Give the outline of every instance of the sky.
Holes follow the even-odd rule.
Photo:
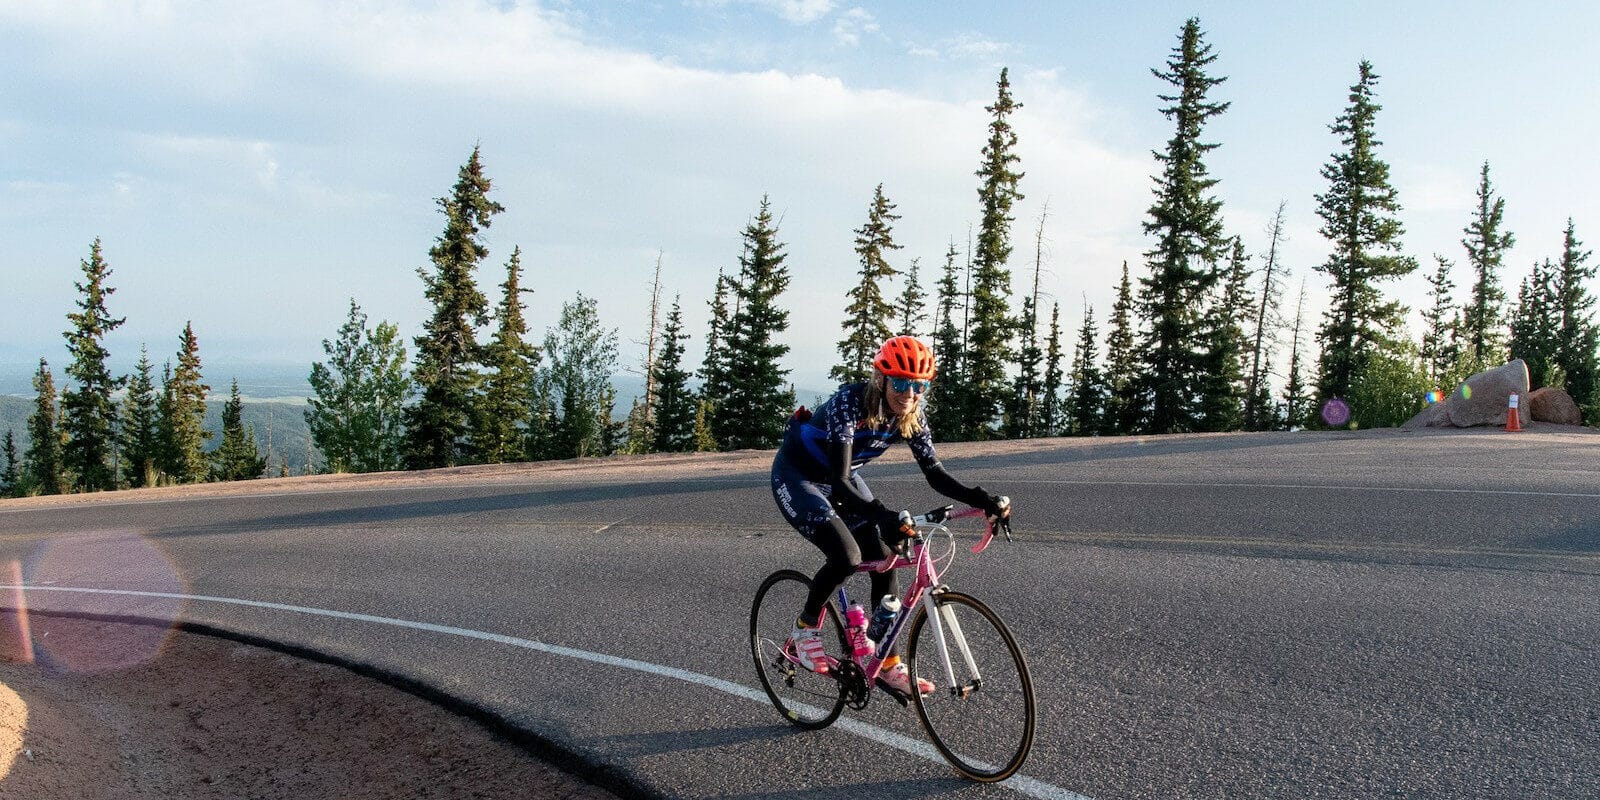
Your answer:
[[[1584,242],[1600,240],[1597,75],[1590,60],[1600,5],[1415,2],[1276,3],[1060,2],[969,4],[795,0],[316,2],[107,1],[58,4],[0,0],[0,284],[0,372],[30,374],[41,355],[59,370],[68,361],[62,336],[91,243],[98,237],[112,269],[110,311],[128,321],[106,339],[114,368],[127,370],[145,345],[157,364],[175,354],[184,323],[193,321],[212,386],[259,368],[310,369],[355,302],[414,338],[429,312],[417,272],[445,222],[437,206],[475,146],[504,211],[484,234],[490,252],[476,278],[494,303],[512,248],[521,247],[531,338],[539,339],[578,292],[597,301],[603,324],[618,331],[623,370],[643,361],[651,279],[659,258],[666,306],[681,296],[690,364],[699,364],[716,272],[736,270],[741,231],[768,197],[787,247],[790,378],[803,390],[825,390],[858,260],[852,245],[878,184],[896,207],[894,267],[916,261],[930,291],[952,241],[962,249],[979,218],[977,170],[1000,69],[1010,70],[1022,180],[1012,233],[1017,308],[1038,263],[1046,302],[1059,302],[1069,347],[1088,304],[1103,334],[1123,262],[1143,277],[1154,157],[1174,131],[1157,96],[1170,88],[1150,73],[1170,59],[1185,18],[1197,17],[1216,58],[1209,73],[1228,79],[1209,96],[1233,105],[1204,129],[1227,230],[1260,255],[1274,210],[1285,204],[1289,315],[1305,282],[1307,328],[1315,329],[1329,291],[1314,196],[1328,187],[1320,171],[1340,145],[1328,127],[1345,108],[1362,58],[1378,72],[1376,129],[1402,206],[1403,246],[1423,267],[1383,291],[1420,310],[1435,252],[1455,261],[1458,298],[1469,285],[1461,242],[1484,161],[1516,238],[1500,279],[1510,297],[1535,261],[1557,257],[1568,217]]]

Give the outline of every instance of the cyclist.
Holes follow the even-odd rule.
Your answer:
[[[896,441],[906,440],[930,486],[940,494],[983,510],[993,519],[1010,515],[1000,498],[978,486],[967,487],[947,474],[936,457],[924,402],[936,369],[931,348],[912,336],[897,336],[885,341],[873,359],[873,372],[868,382],[844,384],[813,413],[801,407],[792,418],[771,470],[774,497],[785,519],[825,554],[826,561],[816,574],[787,646],[804,668],[826,674],[829,665],[821,640],[821,615],[827,600],[861,562],[886,558],[885,542],[899,546],[913,531],[907,517],[876,500],[856,469],[882,454]],[[910,695],[911,679],[898,654],[886,658],[879,679],[903,695]],[[871,598],[897,593],[895,570],[871,573]],[[924,694],[933,691],[933,683],[917,678],[917,689]]]

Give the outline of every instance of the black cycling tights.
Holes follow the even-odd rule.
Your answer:
[[[880,538],[877,526],[870,523],[860,525],[853,533],[843,519],[834,514],[828,523],[815,526],[811,541],[823,551],[827,560],[814,577],[809,595],[801,615],[801,621],[811,626],[817,622],[828,599],[864,560],[873,561],[885,558],[890,552]],[[874,604],[886,594],[897,593],[896,570],[870,573],[871,595],[863,604],[870,616]]]

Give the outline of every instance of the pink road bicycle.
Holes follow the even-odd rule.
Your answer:
[[[905,544],[910,548],[880,561],[861,564],[857,572],[915,567],[915,577],[902,598],[902,610],[874,649],[858,659],[851,641],[857,633],[845,624],[850,601],[843,587],[831,598],[822,617],[831,665],[825,675],[802,667],[788,645],[788,635],[810,589],[811,577],[793,570],[779,570],[765,579],[756,593],[750,619],[750,647],[761,684],[778,711],[795,726],[813,731],[833,724],[846,705],[858,710],[866,707],[875,687],[904,705],[913,705],[933,745],[960,774],[983,783],[1003,780],[1016,772],[1030,751],[1035,728],[1035,698],[1024,655],[1003,621],[981,602],[942,583],[958,551],[946,521],[984,515],[975,508],[952,513],[953,504],[911,518],[916,532]],[[910,623],[904,660],[914,676],[930,679],[936,688],[925,696],[913,690],[909,697],[878,680],[884,660],[894,652],[908,618]],[[992,522],[971,553],[982,553],[999,529],[1010,539],[1009,521]],[[866,604],[869,618],[876,599]]]

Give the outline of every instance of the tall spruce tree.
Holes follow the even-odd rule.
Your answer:
[[[1106,388],[1102,374],[1097,365],[1097,334],[1092,306],[1086,305],[1082,327],[1075,349],[1072,372],[1072,387],[1070,403],[1070,430],[1073,435],[1087,436],[1100,434],[1103,425],[1103,416]]]
[[[1542,264],[1535,263],[1531,275],[1522,281],[1519,292],[1518,303],[1511,320],[1510,356],[1514,359],[1522,359],[1528,366],[1531,388],[1565,384],[1565,378],[1557,365],[1560,317],[1554,283],[1555,266],[1547,258]]]
[[[1452,373],[1457,357],[1455,339],[1456,330],[1454,326],[1452,291],[1455,285],[1450,279],[1450,272],[1454,265],[1442,255],[1435,254],[1436,270],[1429,279],[1429,295],[1432,305],[1421,313],[1424,329],[1418,352],[1430,384],[1445,391],[1451,387],[1441,385],[1441,379]]]
[[[119,442],[125,479],[129,486],[136,488],[156,485],[161,450],[160,419],[157,404],[158,398],[151,364],[146,347],[141,347],[141,356],[133,374],[127,378],[127,391],[123,399],[120,415]]]
[[[936,317],[932,348],[938,372],[935,391],[929,395],[929,403],[933,410],[929,417],[934,438],[941,441],[957,440],[962,428],[966,384],[963,378],[963,352],[964,344],[962,330],[957,323],[959,308],[963,303],[956,262],[958,252],[953,240],[946,254],[945,267],[936,286]]]
[[[71,360],[65,372],[75,385],[63,392],[61,398],[62,427],[67,441],[62,455],[65,470],[73,476],[73,487],[78,491],[99,491],[116,489],[117,477],[113,461],[116,448],[116,405],[111,394],[122,382],[112,377],[105,363],[107,352],[103,343],[104,337],[126,320],[111,318],[104,302],[116,290],[105,282],[112,272],[102,255],[101,242],[97,237],[92,244],[89,258],[80,262],[85,280],[74,284],[81,296],[77,303],[78,311],[67,315],[72,328],[64,333]]]
[[[1014,392],[1006,403],[1005,424],[1003,429],[1007,438],[1029,438],[1040,435],[1038,418],[1043,389],[1040,371],[1044,355],[1038,336],[1038,308],[1043,258],[1044,229],[1048,213],[1048,201],[1040,217],[1035,236],[1035,260],[1031,292],[1023,299],[1023,309],[1019,324],[1019,345],[1017,353],[1018,373],[1014,382]]]
[[[1555,365],[1564,374],[1566,391],[1579,406],[1586,425],[1600,423],[1600,359],[1600,335],[1593,316],[1595,300],[1585,284],[1595,278],[1597,267],[1587,263],[1593,251],[1582,250],[1582,244],[1576,237],[1573,221],[1570,217],[1564,233],[1563,251],[1555,273],[1555,307],[1560,319],[1554,358]]]
[[[654,451],[654,446],[658,399],[656,367],[662,332],[660,316],[661,304],[661,270],[664,253],[658,250],[651,290],[651,296],[646,338],[643,343],[647,349],[640,370],[645,382],[644,396],[634,398],[632,407],[624,423],[623,437],[625,444],[622,451],[631,454],[644,454]]]
[[[1281,263],[1279,255],[1280,245],[1288,239],[1284,231],[1286,202],[1280,202],[1273,220],[1268,226],[1269,244],[1268,251],[1264,257],[1262,288],[1254,317],[1250,366],[1245,394],[1244,425],[1247,430],[1255,431],[1272,429],[1276,422],[1269,386],[1272,354],[1276,346],[1277,334],[1284,324],[1279,309],[1282,293],[1282,282],[1288,271]]]
[[[763,196],[757,216],[743,231],[744,244],[739,281],[734,287],[737,301],[727,338],[728,394],[714,409],[712,429],[724,449],[774,448],[782,437],[785,420],[794,407],[793,391],[784,391],[788,371],[779,363],[790,347],[779,340],[788,325],[788,312],[778,306],[778,299],[791,280],[785,261],[784,244],[780,242],[768,199]]]
[[[1107,385],[1107,395],[1102,433],[1109,435],[1134,433],[1144,412],[1142,399],[1138,392],[1138,367],[1133,315],[1136,309],[1132,293],[1128,264],[1124,260],[1117,296],[1112,308],[1111,326],[1108,332],[1104,377]]]
[[[919,259],[913,258],[909,263],[906,271],[905,285],[895,304],[897,317],[896,335],[920,336],[921,325],[928,317],[925,305],[927,294],[919,283]]]
[[[1303,375],[1300,343],[1303,324],[1305,297],[1305,285],[1303,280],[1295,318],[1292,328],[1290,352],[1290,362],[1284,390],[1284,409],[1283,422],[1285,430],[1295,430],[1307,427],[1311,422],[1309,413],[1311,400],[1306,394],[1307,390]]]
[[[36,394],[35,407],[26,424],[30,441],[24,457],[21,485],[23,494],[53,495],[67,493],[71,483],[65,472],[63,458],[64,438],[59,428],[58,396],[52,373],[46,360],[42,358],[32,384]]]
[[[694,431],[697,402],[694,394],[688,385],[689,373],[683,369],[682,360],[685,350],[683,342],[690,337],[684,331],[679,298],[675,297],[673,306],[668,315],[662,334],[661,351],[653,370],[656,393],[656,406],[651,449],[660,452],[688,452],[695,450]]]
[[[19,458],[15,442],[14,431],[8,429],[5,436],[3,448],[0,448],[0,457],[4,457],[4,467],[0,471],[0,497],[12,497],[17,495],[20,481]]]
[[[1472,371],[1501,363],[1505,353],[1505,293],[1500,284],[1499,273],[1505,252],[1515,244],[1514,235],[1508,231],[1502,232],[1505,198],[1496,197],[1489,179],[1489,165],[1486,160],[1481,168],[1476,207],[1471,222],[1463,231],[1467,236],[1460,241],[1468,253],[1468,263],[1474,274],[1470,300],[1462,309],[1462,344],[1473,367]]]
[[[475,366],[482,358],[475,336],[475,326],[487,321],[487,299],[477,286],[473,274],[479,262],[489,254],[481,239],[481,231],[491,225],[492,216],[504,210],[500,204],[487,198],[492,183],[483,170],[478,146],[460,169],[451,195],[436,200],[448,222],[429,253],[433,271],[419,267],[426,299],[434,306],[432,316],[424,325],[424,334],[416,338],[417,358],[413,376],[421,392],[417,404],[406,410],[407,466],[416,469],[452,466],[469,459],[469,418],[480,378]]]
[[[1247,340],[1241,323],[1254,303],[1247,286],[1251,273],[1242,241],[1235,236],[1227,268],[1220,280],[1220,293],[1211,304],[1206,315],[1205,333],[1207,338],[1203,368],[1199,383],[1202,392],[1197,423],[1201,431],[1232,431],[1242,427],[1247,385],[1246,374]]]
[[[1163,172],[1155,178],[1155,202],[1149,210],[1144,232],[1157,238],[1155,247],[1146,253],[1150,276],[1141,279],[1139,315],[1147,324],[1139,350],[1139,388],[1149,411],[1142,427],[1153,434],[1192,431],[1201,425],[1202,378],[1206,365],[1204,301],[1220,275],[1214,266],[1224,254],[1227,242],[1222,233],[1221,201],[1211,193],[1218,180],[1209,176],[1204,157],[1219,145],[1200,141],[1206,121],[1227,111],[1230,103],[1207,101],[1208,93],[1227,78],[1210,76],[1205,69],[1218,59],[1203,40],[1198,18],[1190,18],[1184,25],[1166,72],[1152,69],[1153,74],[1176,90],[1158,97],[1169,104],[1161,112],[1176,125],[1165,151],[1153,153]]]
[[[405,439],[405,403],[412,390],[405,368],[406,351],[396,325],[382,320],[375,329],[367,327],[368,318],[352,297],[347,318],[334,340],[324,340],[322,346],[328,361],[314,363],[308,380],[313,390],[305,415],[312,441],[322,453],[329,471],[359,473],[400,469],[403,462]]]
[[[855,233],[855,249],[860,265],[858,283],[846,293],[850,300],[845,310],[844,338],[837,343],[840,362],[830,369],[830,378],[847,383],[864,381],[871,375],[871,360],[883,342],[893,335],[891,325],[896,312],[894,304],[886,300],[880,284],[899,273],[886,261],[887,251],[901,248],[893,239],[893,222],[901,217],[893,212],[896,206],[884,195],[881,182],[876,188],[868,210],[868,220]]]
[[[1416,270],[1417,261],[1400,253],[1400,238],[1404,230],[1396,215],[1401,211],[1396,190],[1389,183],[1389,165],[1378,157],[1374,123],[1381,106],[1372,99],[1378,77],[1368,60],[1359,63],[1359,81],[1350,88],[1349,106],[1329,128],[1344,146],[1321,171],[1330,184],[1327,193],[1317,195],[1318,213],[1324,223],[1319,232],[1333,244],[1333,253],[1317,269],[1330,277],[1332,299],[1317,337],[1321,344],[1317,388],[1320,399],[1347,397],[1375,351],[1392,341],[1405,313],[1397,301],[1383,301],[1379,282],[1400,278]]]
[[[237,379],[233,379],[230,398],[224,405],[221,416],[222,432],[220,445],[213,453],[213,477],[219,481],[234,481],[255,479],[264,476],[267,461],[260,453],[253,426],[246,428],[243,422],[243,405]]]
[[[554,406],[554,420],[551,426],[549,458],[570,458],[608,454],[611,421],[609,405],[614,405],[615,397],[610,381],[616,368],[618,339],[616,330],[602,328],[596,301],[579,293],[573,300],[563,304],[560,320],[547,334],[543,348],[545,366],[539,370],[538,382],[544,385]]]
[[[717,439],[712,431],[716,408],[727,396],[729,389],[729,370],[728,335],[731,331],[732,313],[729,304],[730,295],[734,290],[735,282],[719,269],[712,299],[708,303],[710,310],[710,316],[706,347],[699,372],[701,387],[699,398],[705,409],[704,432],[713,442]]]
[[[162,470],[178,483],[193,483],[205,481],[211,474],[205,443],[214,436],[204,425],[206,397],[210,387],[203,383],[202,370],[198,344],[191,322],[187,322],[180,339],[177,367],[171,371],[163,386],[163,401],[157,405],[162,410],[163,456]]]
[[[1007,69],[1001,69],[995,104],[985,107],[992,117],[977,176],[982,181],[978,193],[981,210],[980,226],[973,260],[971,298],[971,324],[963,359],[963,378],[969,401],[961,429],[966,439],[986,439],[994,436],[993,423],[1001,415],[1005,398],[1012,390],[1006,379],[1006,367],[1014,358],[1011,339],[1017,323],[1010,315],[1009,301],[1011,277],[1007,263],[1013,249],[1010,240],[1011,211],[1014,204],[1025,197],[1017,188],[1024,174],[1015,168],[1021,159],[1015,152],[1019,140],[1011,125],[1011,116],[1023,106],[1012,99]]]
[[[1064,378],[1062,363],[1063,356],[1060,338],[1059,312],[1061,308],[1058,301],[1053,306],[1045,358],[1045,371],[1043,379],[1043,394],[1040,406],[1040,435],[1048,437],[1058,435],[1066,425],[1067,414],[1062,394]]]
[[[516,247],[506,265],[507,278],[501,285],[502,297],[495,314],[497,325],[493,338],[484,349],[483,363],[487,370],[472,427],[472,450],[483,464],[523,460],[525,435],[532,409],[531,385],[540,357],[537,347],[525,340],[528,330],[525,320],[522,295],[532,291],[521,287],[520,247]]]

